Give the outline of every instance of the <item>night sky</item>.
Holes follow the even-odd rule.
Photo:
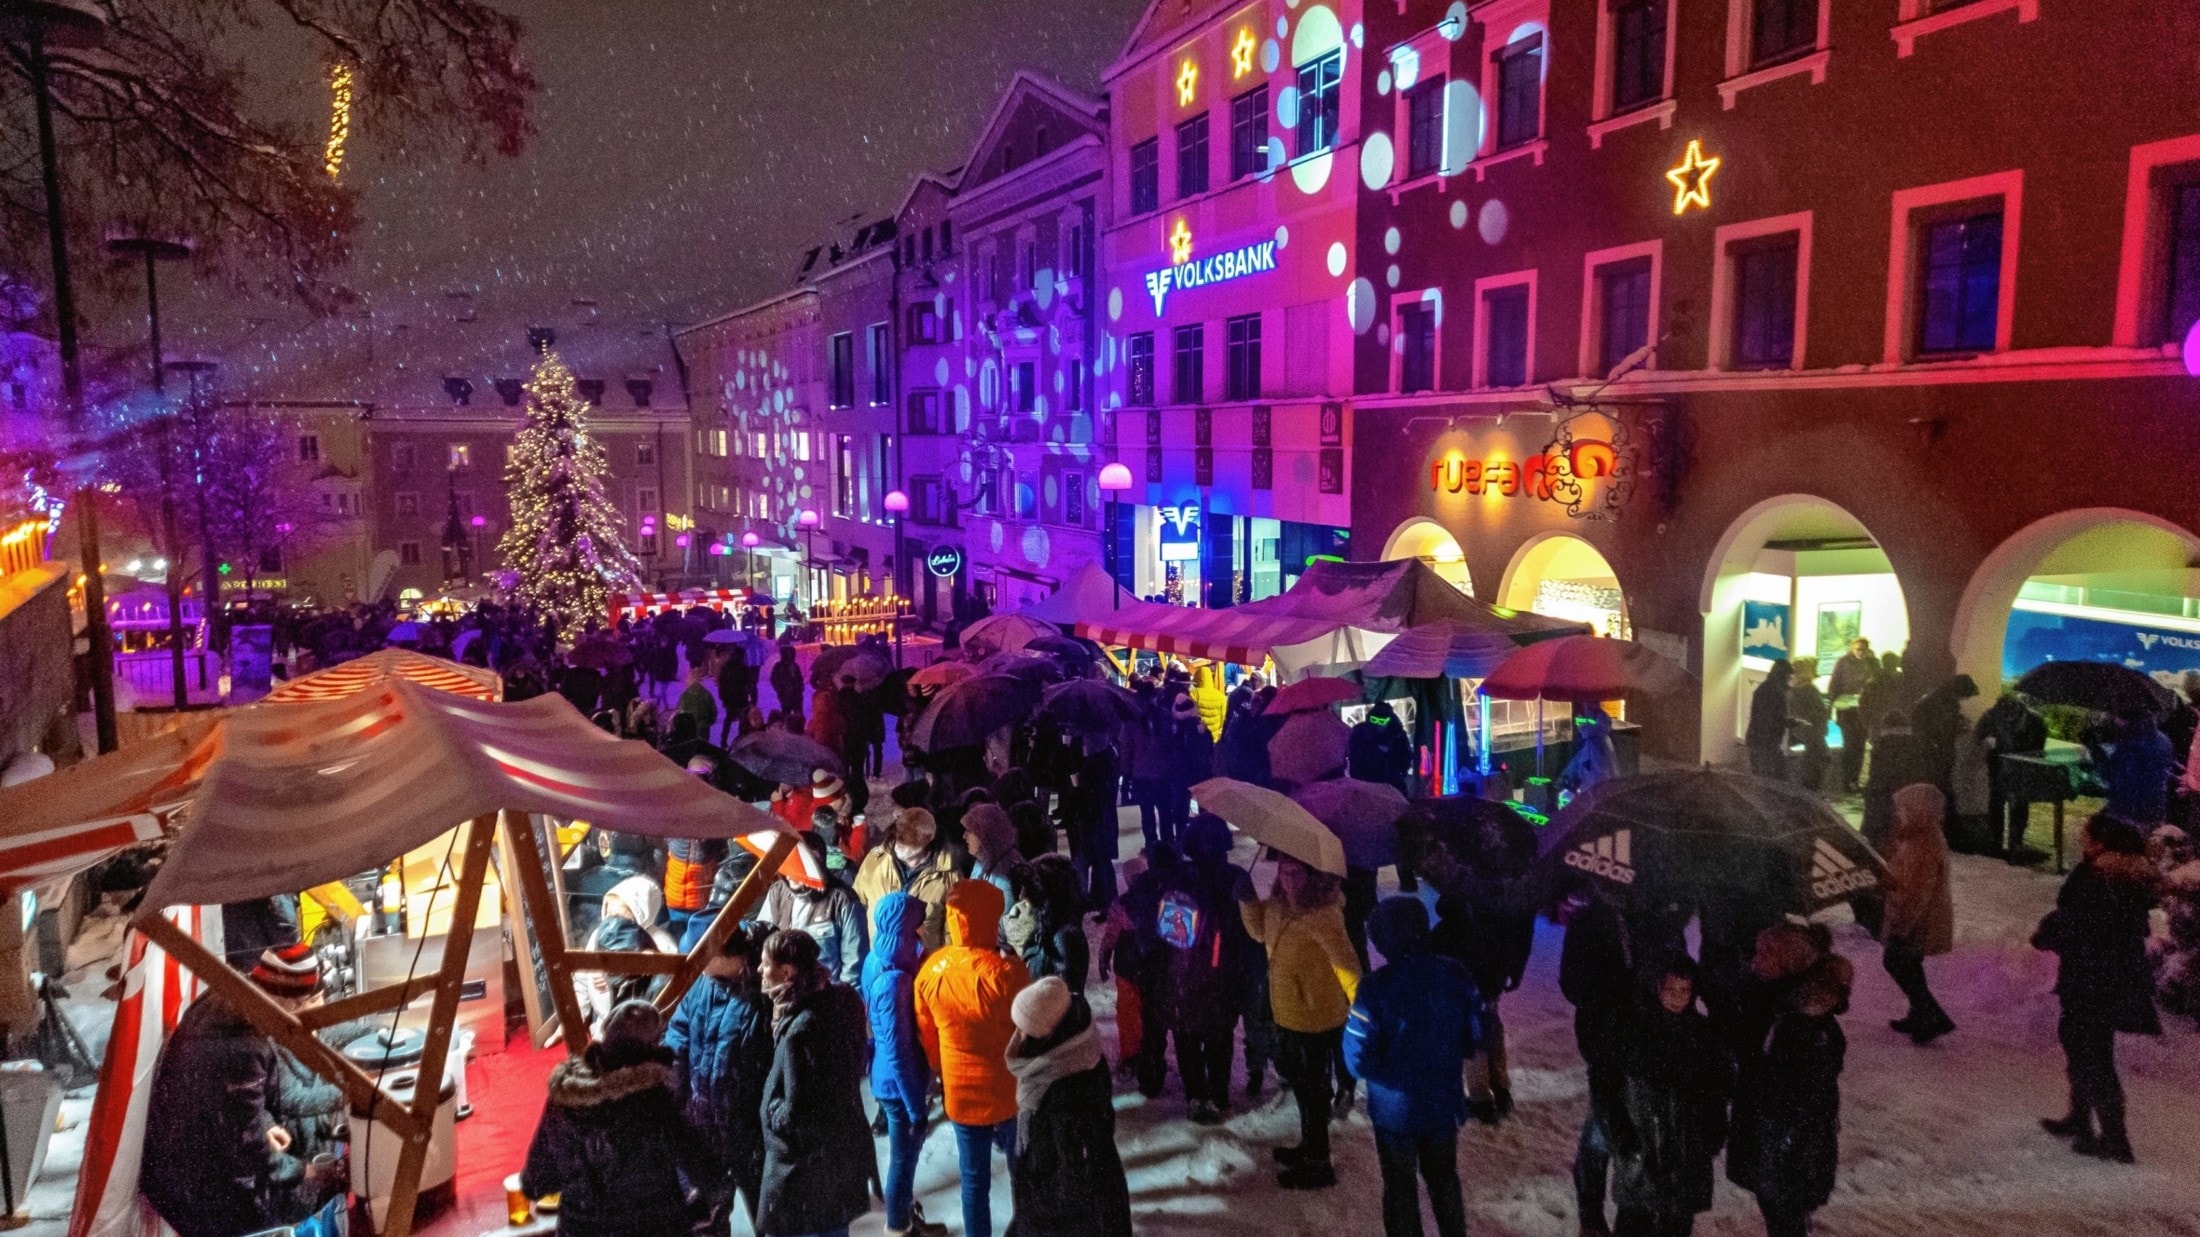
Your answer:
[[[485,378],[525,372],[524,327],[553,324],[577,369],[610,378],[669,362],[662,329],[735,308],[789,284],[802,248],[842,231],[841,221],[895,210],[917,172],[959,164],[1014,71],[1029,68],[1088,92],[1123,45],[1144,0],[503,0],[526,23],[525,50],[544,87],[534,107],[539,132],[523,157],[474,168],[451,161],[423,165],[357,131],[346,179],[364,190],[363,226],[346,280],[362,299],[355,313],[314,324],[283,303],[177,289],[170,313],[171,355],[194,351],[222,358],[225,395],[436,404],[446,372]],[[326,92],[308,61],[289,57],[286,106],[325,108]],[[105,328],[126,338],[133,328],[125,316]]]

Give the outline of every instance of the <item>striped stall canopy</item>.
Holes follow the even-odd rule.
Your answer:
[[[0,791],[0,894],[12,895],[41,882],[69,877],[128,847],[158,838],[168,830],[222,746],[218,712],[184,714],[162,731],[127,748]]]
[[[398,677],[373,691],[325,703],[239,710],[224,725],[222,749],[189,805],[191,826],[179,836],[148,894],[150,906],[227,903],[305,889],[376,867],[449,831],[461,822],[503,810],[538,812],[640,836],[732,839],[751,849],[768,846],[789,825],[698,780],[645,744],[624,741],[598,730],[556,694],[509,704],[434,691]]]
[[[639,615],[652,615],[683,606],[706,605],[713,609],[722,611],[728,607],[753,603],[752,593],[745,589],[708,589],[694,588],[675,593],[612,594],[608,602],[610,623],[614,625],[629,612]]]
[[[1240,614],[1236,609],[1208,610],[1146,602],[1127,602],[1102,622],[1077,622],[1074,633],[1107,646],[1136,648],[1181,656],[1257,666],[1276,649],[1314,641],[1339,629],[1339,623],[1261,614]]]
[[[439,691],[493,701],[501,697],[501,681],[494,672],[403,649],[389,648],[286,682],[268,694],[265,700],[280,703],[323,701],[349,697],[401,678]]]

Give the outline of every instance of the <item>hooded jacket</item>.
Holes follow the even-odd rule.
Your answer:
[[[2161,1033],[2145,946],[2150,930],[2149,913],[2156,899],[2153,872],[2142,856],[2104,854],[2080,863],[2064,881],[2054,909],[2035,933],[2034,946],[2056,953],[2060,958],[2056,989],[2065,1017],[2105,1021],[2117,1031],[2153,1035]]]
[[[939,949],[946,941],[945,905],[950,891],[970,868],[969,856],[943,836],[938,836],[914,865],[903,865],[889,837],[874,842],[858,869],[853,888],[860,900],[873,907],[884,894],[900,890],[924,904],[927,910],[923,938],[927,951]]]
[[[1344,1032],[1343,1049],[1347,1070],[1368,1084],[1368,1113],[1373,1126],[1386,1133],[1418,1137],[1455,1133],[1467,1112],[1461,1073],[1466,1059],[1479,1051],[1481,998],[1468,971],[1457,962],[1430,952],[1427,910],[1416,898],[1400,896],[1384,900],[1372,911],[1367,926],[1370,942],[1387,962],[1361,982]]]
[[[941,1078],[947,1117],[959,1125],[992,1125],[1009,1120],[1016,1115],[1015,1086],[1004,1059],[1014,1028],[1010,1012],[1013,999],[1030,980],[1024,961],[998,953],[998,927],[1004,904],[1000,891],[986,882],[966,879],[955,886],[946,903],[948,945],[925,962],[914,985],[915,1020],[928,1062]]]
[[[903,893],[895,892],[883,895],[873,909],[873,935],[871,948],[864,962],[861,989],[865,1001],[873,1049],[870,1077],[874,1096],[881,1100],[899,1100],[916,1109],[926,1104],[933,1075],[915,1023],[914,986],[923,953],[921,930],[925,914],[925,905]]]
[[[161,1152],[145,1156],[140,1187],[157,1212],[184,1237],[228,1237],[301,1220],[314,1211],[316,1200],[302,1188],[304,1161],[268,1146],[266,1132],[277,1123],[270,1111],[281,1083],[282,1053],[226,1004],[209,994],[187,1008],[158,1059],[147,1110],[146,1146]]]
[[[1839,1130],[1839,1078],[1845,1062],[1846,1039],[1834,1015],[1788,1010],[1775,1018],[1763,1055],[1746,1063],[1733,1107],[1733,1123],[1727,1155],[1727,1175],[1734,1183],[1766,1200],[1807,1212],[1820,1207],[1830,1198],[1837,1174]]]
[[[613,1053],[598,1044],[581,1059],[561,1062],[551,1072],[544,1111],[526,1156],[521,1185],[530,1197],[561,1194],[558,1233],[603,1237],[628,1237],[684,1231],[687,1225],[681,1170],[701,1180],[710,1170],[679,1112],[669,1054],[658,1048],[645,1054]]]
[[[1655,1005],[1638,1011],[1624,1047],[1623,1098],[1608,1136],[1614,1155],[1613,1202],[1624,1208],[1640,1208],[1666,1216],[1690,1216],[1709,1209],[1713,1200],[1714,1162],[1727,1137],[1727,1101],[1734,1088],[1734,1066],[1707,1019],[1692,1009],[1676,1016]]]
[[[1345,1024],[1360,978],[1358,959],[1346,931],[1340,898],[1319,907],[1301,911],[1280,896],[1238,904],[1247,933],[1267,950],[1270,1000],[1275,1024],[1283,1029],[1310,1034],[1331,1031]]]
[[[706,973],[686,993],[669,1020],[662,1043],[673,1053],[675,1078],[683,1101],[682,1114],[718,1168],[750,1181],[761,1166],[763,1147],[759,1112],[764,1081],[772,1063],[773,1045],[770,1007],[758,993]]]
[[[1886,859],[1888,869],[1882,935],[1886,943],[1906,945],[1924,956],[1942,956],[1953,949],[1954,917],[1950,871],[1950,852],[1941,821],[1925,810],[1916,809],[1906,815],[1899,812],[1890,849]],[[1932,789],[1913,785],[1895,793],[1898,808],[1905,795]]]
[[[766,1151],[756,1230],[768,1234],[808,1234],[828,1232],[847,1225],[870,1208],[869,1183],[876,1174],[876,1153],[861,1097],[865,1044],[863,1001],[850,987],[828,983],[798,999],[779,1024],[772,1068],[766,1082],[762,1109]]]
[[[639,874],[623,879],[604,896],[616,899],[629,910],[631,918],[606,915],[591,934],[589,949],[608,952],[678,952],[676,943],[662,929],[664,898],[655,881]],[[619,1002],[646,996],[652,986],[647,976],[613,976],[602,972],[577,973],[573,981],[592,1022],[600,1023]]]
[[[1073,996],[1069,1010],[1051,1035],[1015,1043],[1009,1065],[1017,1080],[1019,1106],[1017,1140],[1011,1179],[1015,1208],[1007,1237],[1129,1237],[1132,1231],[1127,1180],[1115,1142],[1115,1119],[1109,1070],[1089,1008],[1082,997]]]

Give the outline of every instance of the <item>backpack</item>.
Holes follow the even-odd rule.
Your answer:
[[[1203,912],[1196,899],[1187,891],[1172,889],[1163,893],[1158,902],[1156,916],[1156,935],[1160,940],[1178,950],[1190,951],[1199,944],[1205,926]]]

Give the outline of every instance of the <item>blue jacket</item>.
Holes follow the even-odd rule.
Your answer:
[[[663,1046],[673,1053],[675,1079],[686,1121],[719,1169],[757,1171],[762,1163],[763,1143],[760,1110],[764,1084],[772,1065],[774,1049],[771,1008],[760,994],[745,991],[708,974],[698,978],[674,1011],[663,1037]]]
[[[924,903],[898,891],[885,894],[873,906],[872,947],[862,966],[862,990],[874,1048],[870,1073],[873,1095],[881,1101],[897,1099],[921,1111],[928,1100],[932,1074],[916,1028],[913,984],[923,951],[920,935],[928,909]]]
[[[1368,1085],[1368,1114],[1377,1129],[1393,1134],[1426,1135],[1456,1132],[1467,1113],[1462,1078],[1464,1061],[1481,1049],[1480,997],[1465,967],[1427,951],[1429,929],[1426,908],[1416,899],[1396,896],[1379,905],[1368,921],[1369,940],[1388,962],[1361,982],[1345,1028],[1343,1047],[1347,1069]]]

